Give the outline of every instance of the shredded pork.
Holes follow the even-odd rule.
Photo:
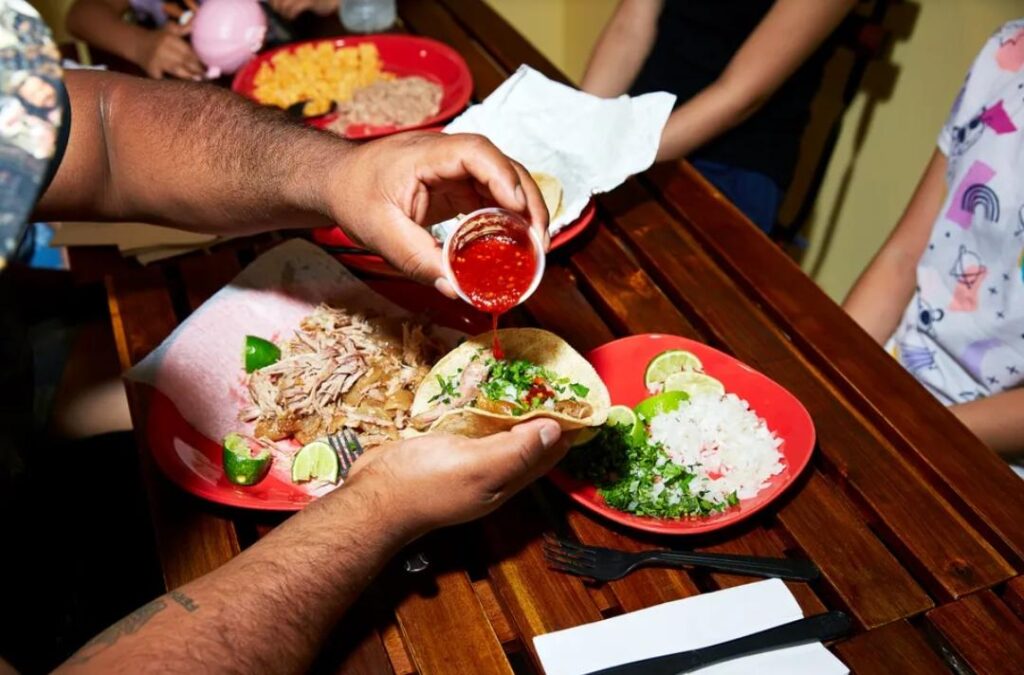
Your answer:
[[[312,314],[303,320],[293,338],[281,346],[282,355],[279,361],[246,376],[251,404],[240,413],[241,421],[256,422],[255,435],[276,441],[291,436],[303,444],[336,432],[347,426],[356,430],[364,448],[399,438],[399,432],[407,426],[414,393],[439,351],[421,324],[369,317],[322,305]]]

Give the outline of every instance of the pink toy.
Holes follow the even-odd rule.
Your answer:
[[[214,78],[235,72],[261,48],[267,29],[266,18],[257,0],[206,0],[199,7],[192,22],[191,42],[196,53],[208,68],[207,77]]]

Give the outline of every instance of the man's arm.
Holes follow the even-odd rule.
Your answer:
[[[855,0],[776,0],[773,6],[737,52],[717,80],[677,109],[670,118],[663,133],[658,155],[659,160],[681,158],[742,122],[756,112],[801,65],[839,24],[855,4]]]
[[[397,549],[432,528],[463,522],[488,513],[529,482],[546,473],[565,453],[557,422],[540,419],[483,440],[439,435],[427,436],[374,449],[362,457],[345,485],[307,507],[223,567],[143,606],[90,641],[57,671],[73,673],[143,672],[158,664],[160,670],[172,672],[236,672],[305,673],[328,632]]]
[[[951,406],[950,410],[977,436],[995,452],[1010,457],[1024,457],[1024,417],[1021,413],[1024,408],[1024,389],[1018,388],[975,401]]]
[[[580,88],[584,91],[602,97],[616,97],[627,92],[639,73],[656,40],[658,19],[664,0],[621,0],[612,17],[600,35],[589,60]]]
[[[946,156],[936,149],[902,217],[885,243],[853,286],[843,303],[843,307],[857,323],[880,344],[885,343],[895,330],[915,290],[917,264],[923,254],[945,195]]]
[[[500,153],[491,143],[479,136],[407,133],[359,145],[291,121],[278,111],[262,108],[234,94],[209,85],[144,79],[99,72],[71,71],[66,80],[73,113],[68,147],[54,180],[36,208],[39,219],[141,220],[212,233],[249,233],[273,229],[340,224],[352,237],[378,252],[410,277],[432,284],[441,278],[439,246],[420,225],[480,206],[484,200],[526,215],[546,239],[547,213],[540,192],[526,170]]]

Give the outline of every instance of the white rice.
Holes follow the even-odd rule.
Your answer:
[[[771,477],[785,469],[779,447],[782,442],[750,408],[747,402],[734,394],[719,395],[706,393],[695,395],[677,410],[654,417],[650,425],[650,440],[662,445],[669,459],[696,476],[689,486],[690,492],[712,502],[723,503],[734,491],[740,500],[752,498],[766,486]]]

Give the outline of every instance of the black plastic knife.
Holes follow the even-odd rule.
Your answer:
[[[832,611],[795,621],[721,643],[701,648],[624,664],[592,672],[587,675],[677,675],[723,661],[755,653],[802,643],[822,641],[838,638],[851,630],[851,621],[847,615],[840,611]]]

